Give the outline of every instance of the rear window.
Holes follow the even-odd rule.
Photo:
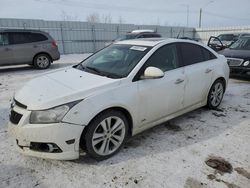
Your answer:
[[[42,34],[38,33],[21,32],[13,32],[9,33],[9,43],[12,44],[23,44],[27,43],[38,42],[48,40],[48,38]]]
[[[31,42],[36,42],[45,41],[49,39],[44,35],[39,33],[32,33],[31,32],[30,37]]]
[[[204,61],[213,60],[211,59],[216,59],[216,56],[208,50],[202,47],[201,47],[204,58]]]

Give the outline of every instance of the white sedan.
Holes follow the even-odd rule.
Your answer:
[[[28,82],[14,97],[11,109],[9,127],[11,133],[15,139],[18,150],[22,153],[32,156],[54,159],[69,160],[79,158],[80,147],[92,157],[98,160],[109,158],[121,149],[126,139],[151,127],[198,108],[204,106],[214,109],[220,105],[228,82],[229,70],[226,59],[209,48],[199,43],[186,40],[156,38],[152,39],[133,40],[118,42],[94,54],[79,64],[75,66],[43,75]]]

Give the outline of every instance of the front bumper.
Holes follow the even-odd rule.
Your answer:
[[[30,111],[28,111],[19,107],[14,107],[14,111],[18,113],[23,115],[18,124],[14,124],[9,122],[8,126],[10,134],[15,138],[18,151],[26,155],[37,157],[52,159],[63,160],[71,160],[79,158],[79,143],[80,139],[84,126],[71,124],[67,123],[41,124],[30,124],[29,121]],[[32,143],[52,143],[56,145],[60,148],[61,152],[52,152],[37,150],[32,149]],[[74,140],[74,142],[71,141]]]
[[[230,73],[233,74],[246,74],[246,73],[250,74],[250,67],[246,67],[240,66],[238,67],[230,66]]]

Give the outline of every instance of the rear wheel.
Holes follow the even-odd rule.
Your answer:
[[[113,110],[109,110],[100,114],[88,125],[84,140],[86,150],[89,155],[93,158],[97,160],[103,160],[108,158],[112,156],[118,152],[121,148],[122,147],[127,136],[128,128],[128,122],[124,114],[118,111]]]
[[[50,67],[51,62],[50,57],[46,54],[40,54],[38,55],[34,58],[34,59],[33,63],[35,68],[40,69],[46,69]]]
[[[221,80],[216,80],[212,86],[210,90],[208,95],[207,104],[210,109],[216,109],[220,104],[223,98],[223,96],[225,91],[224,82]]]

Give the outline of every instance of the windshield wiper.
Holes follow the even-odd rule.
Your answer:
[[[115,78],[113,79],[117,78],[121,78],[124,77],[116,74],[106,73],[108,74],[105,74],[103,75],[109,78]]]
[[[92,72],[93,72],[101,76],[104,76],[110,78],[122,78],[122,76],[112,73],[104,72],[105,71],[100,71],[99,69],[92,67],[86,66],[82,66],[83,70],[87,70],[86,69],[91,71]]]
[[[86,66],[84,67],[83,65],[84,69],[92,70],[90,71],[92,71],[98,74],[98,75],[102,75],[103,77],[103,73],[99,70],[93,67]]]

